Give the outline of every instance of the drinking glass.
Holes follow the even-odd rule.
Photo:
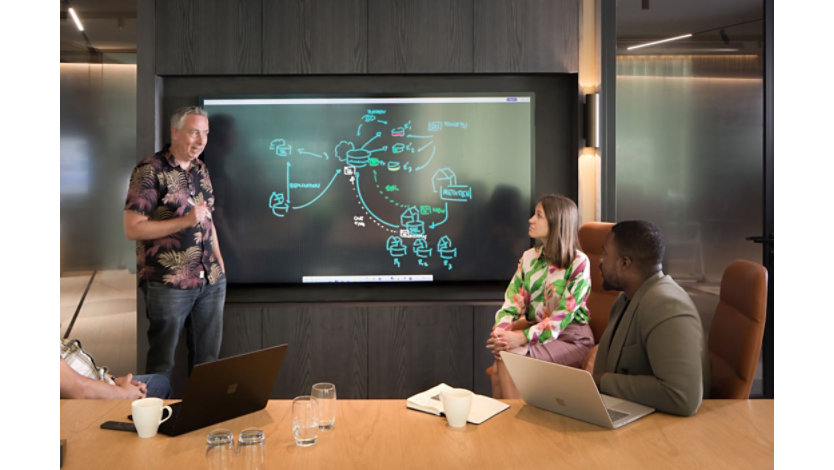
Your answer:
[[[317,398],[307,395],[294,398],[292,404],[292,420],[293,434],[297,445],[303,447],[315,445],[318,431],[318,413]]]
[[[336,411],[336,392],[335,385],[331,383],[317,383],[312,386],[311,395],[318,400],[318,425],[320,430],[327,430],[332,429],[335,423]]]
[[[237,459],[239,464],[238,468],[246,470],[261,470],[266,468],[265,463],[265,440],[264,431],[257,429],[246,429],[241,431],[238,438]]]
[[[208,434],[206,444],[206,457],[209,470],[228,470],[232,469],[234,450],[233,434],[227,430],[220,429],[214,430]]]

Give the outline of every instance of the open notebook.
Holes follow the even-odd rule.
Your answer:
[[[439,394],[445,390],[451,390],[454,388],[442,383],[432,388],[409,397],[406,404],[408,408],[440,416],[444,415],[443,406]],[[499,413],[510,407],[510,405],[486,396],[477,394],[473,394],[473,398],[469,416],[467,422],[474,424],[480,424]]]

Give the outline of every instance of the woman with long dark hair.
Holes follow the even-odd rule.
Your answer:
[[[529,221],[528,235],[536,241],[536,246],[524,251],[515,274],[507,289],[503,306],[496,313],[495,324],[487,344],[495,356],[496,361],[491,374],[493,396],[497,398],[519,398],[519,394],[498,354],[504,350],[562,364],[579,367],[583,359],[594,343],[593,334],[588,323],[589,318],[586,301],[591,285],[589,258],[580,250],[578,238],[578,212],[576,204],[567,197],[552,194],[540,198]]]

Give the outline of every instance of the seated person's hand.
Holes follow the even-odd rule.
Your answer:
[[[126,376],[114,378],[115,385],[122,390],[123,399],[134,399],[145,398],[147,391],[146,384],[141,382],[132,380],[133,375],[129,373]]]
[[[514,330],[511,331],[507,330],[501,330],[496,332],[496,341],[506,346],[504,349],[511,350],[525,345],[528,341],[522,330]]]
[[[487,341],[486,346],[488,349],[492,350],[493,354],[497,360],[500,360],[499,352],[506,349],[506,344],[498,340],[497,331],[505,331],[501,328],[495,328],[491,333]]]
[[[491,334],[487,342],[487,348],[491,349],[496,359],[500,360],[499,351],[512,350],[524,346],[528,341],[522,330],[506,330],[499,328],[495,328]]]

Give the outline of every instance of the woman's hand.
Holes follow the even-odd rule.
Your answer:
[[[522,346],[528,342],[527,339],[522,330],[506,330],[498,328],[498,329],[493,330],[487,342],[487,348],[491,349],[496,359],[500,360],[500,351],[510,350]]]
[[[498,340],[497,331],[505,331],[501,328],[495,328],[491,333],[487,341],[486,346],[488,349],[492,350],[494,356],[496,360],[500,360],[499,352],[506,349],[506,344]]]
[[[528,341],[522,330],[515,330],[511,331],[507,330],[502,330],[495,332],[497,341],[505,345],[505,349],[513,349],[525,345]]]

